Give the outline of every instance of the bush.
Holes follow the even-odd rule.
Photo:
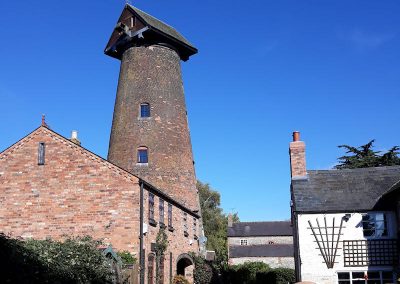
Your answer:
[[[7,283],[94,283],[110,283],[112,275],[110,263],[97,247],[102,243],[89,237],[77,238],[70,238],[62,242],[50,240],[30,240],[24,241],[10,238],[0,233],[0,264],[4,273],[2,273],[2,280]]]
[[[178,275],[174,276],[173,280],[173,284],[190,284],[188,280],[183,276],[181,275]]]
[[[266,264],[262,262],[247,262],[240,265],[235,265],[229,266],[225,276],[230,283],[235,284],[252,284],[257,283],[257,273],[265,273],[269,271],[270,267]]]
[[[191,255],[194,261],[194,269],[193,273],[194,281],[195,284],[208,284],[212,283],[213,275],[213,271],[212,266],[208,264],[206,260],[202,257],[193,254]]]
[[[285,268],[277,268],[271,270],[267,272],[263,272],[257,273],[257,282],[260,283],[265,283],[284,284],[291,283],[295,282],[295,273],[293,269]]]
[[[130,265],[135,264],[137,260],[136,257],[129,252],[127,251],[120,251],[122,252],[117,252],[118,256],[121,258],[123,265]]]

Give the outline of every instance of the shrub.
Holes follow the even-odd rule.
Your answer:
[[[257,283],[265,283],[284,284],[291,283],[295,282],[295,273],[293,269],[285,268],[277,268],[271,270],[267,272],[263,272],[257,273]]]
[[[262,262],[247,262],[240,265],[233,265],[228,267],[228,271],[226,273],[226,277],[230,283],[235,284],[250,284],[257,283],[257,273],[267,273],[270,269],[268,265]]]
[[[122,252],[117,252],[118,256],[121,258],[123,265],[130,265],[135,264],[137,260],[136,257],[129,252],[127,251],[120,251]]]
[[[51,240],[31,240],[23,241],[9,238],[4,235],[0,234],[0,264],[5,272],[1,277],[7,283],[43,283],[110,283],[112,274],[110,263],[97,247],[102,243],[89,237],[67,239],[63,242],[59,242]]]
[[[203,257],[192,254],[193,255],[191,255],[194,261],[194,269],[193,273],[194,281],[195,284],[208,284],[212,283],[213,274],[213,270],[211,265],[209,265],[205,259]]]
[[[190,284],[188,280],[183,276],[181,275],[178,275],[174,276],[173,280],[173,284]]]

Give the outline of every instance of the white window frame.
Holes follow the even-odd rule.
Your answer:
[[[392,278],[390,281],[394,283],[396,283],[395,280],[396,276],[394,272],[395,271],[389,270],[357,270],[355,271],[337,271],[337,279],[338,279],[337,283],[341,284],[342,283],[348,282],[351,284],[353,284],[353,281],[360,281],[364,280],[366,284],[368,283],[368,280],[380,280],[380,283],[383,284],[388,283],[387,281],[390,279],[383,279],[383,272],[388,272],[392,273]],[[364,279],[366,278],[359,278],[353,279],[353,273],[363,273],[364,275],[367,274],[368,276],[368,272],[378,272],[380,276],[380,279],[372,278]],[[349,279],[345,279],[339,280],[338,276],[339,274],[340,273],[349,273]]]

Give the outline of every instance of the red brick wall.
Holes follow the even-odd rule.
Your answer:
[[[140,188],[136,177],[87,151],[46,128],[41,127],[7,150],[0,154],[0,231],[15,236],[40,239],[48,237],[55,239],[62,239],[64,235],[90,235],[104,240],[118,250],[127,250],[139,256],[139,220],[140,212],[139,199]],[[179,255],[191,251],[198,252],[198,244],[193,238],[193,217],[188,213],[188,238],[183,235],[182,209],[173,206],[173,222],[174,232],[167,231],[169,243],[166,254],[165,265],[165,283],[169,283],[169,256],[172,251],[173,263],[173,276],[176,272],[176,260]],[[148,255],[151,251],[151,243],[155,242],[159,227],[148,226],[148,231],[144,237],[144,246],[146,253],[146,268]],[[38,165],[38,145],[41,141],[45,143],[45,165]],[[148,191],[144,190],[144,222],[148,224]],[[156,195],[154,207],[155,219],[159,224],[159,197]],[[167,225],[168,203],[165,200],[165,221]]]
[[[39,238],[53,237],[60,238],[64,235],[91,235],[96,238],[103,238],[117,249],[136,250],[138,246],[139,202],[139,192],[138,179],[122,171],[78,146],[41,127],[12,148],[0,155],[0,217],[1,231],[17,236]],[[45,142],[45,165],[38,165],[38,142]]]

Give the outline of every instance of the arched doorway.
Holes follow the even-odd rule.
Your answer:
[[[192,282],[193,280],[193,274],[194,264],[193,260],[190,255],[189,255],[185,253],[178,256],[177,261],[177,271],[176,269],[177,275],[181,275],[188,279],[188,280]]]

